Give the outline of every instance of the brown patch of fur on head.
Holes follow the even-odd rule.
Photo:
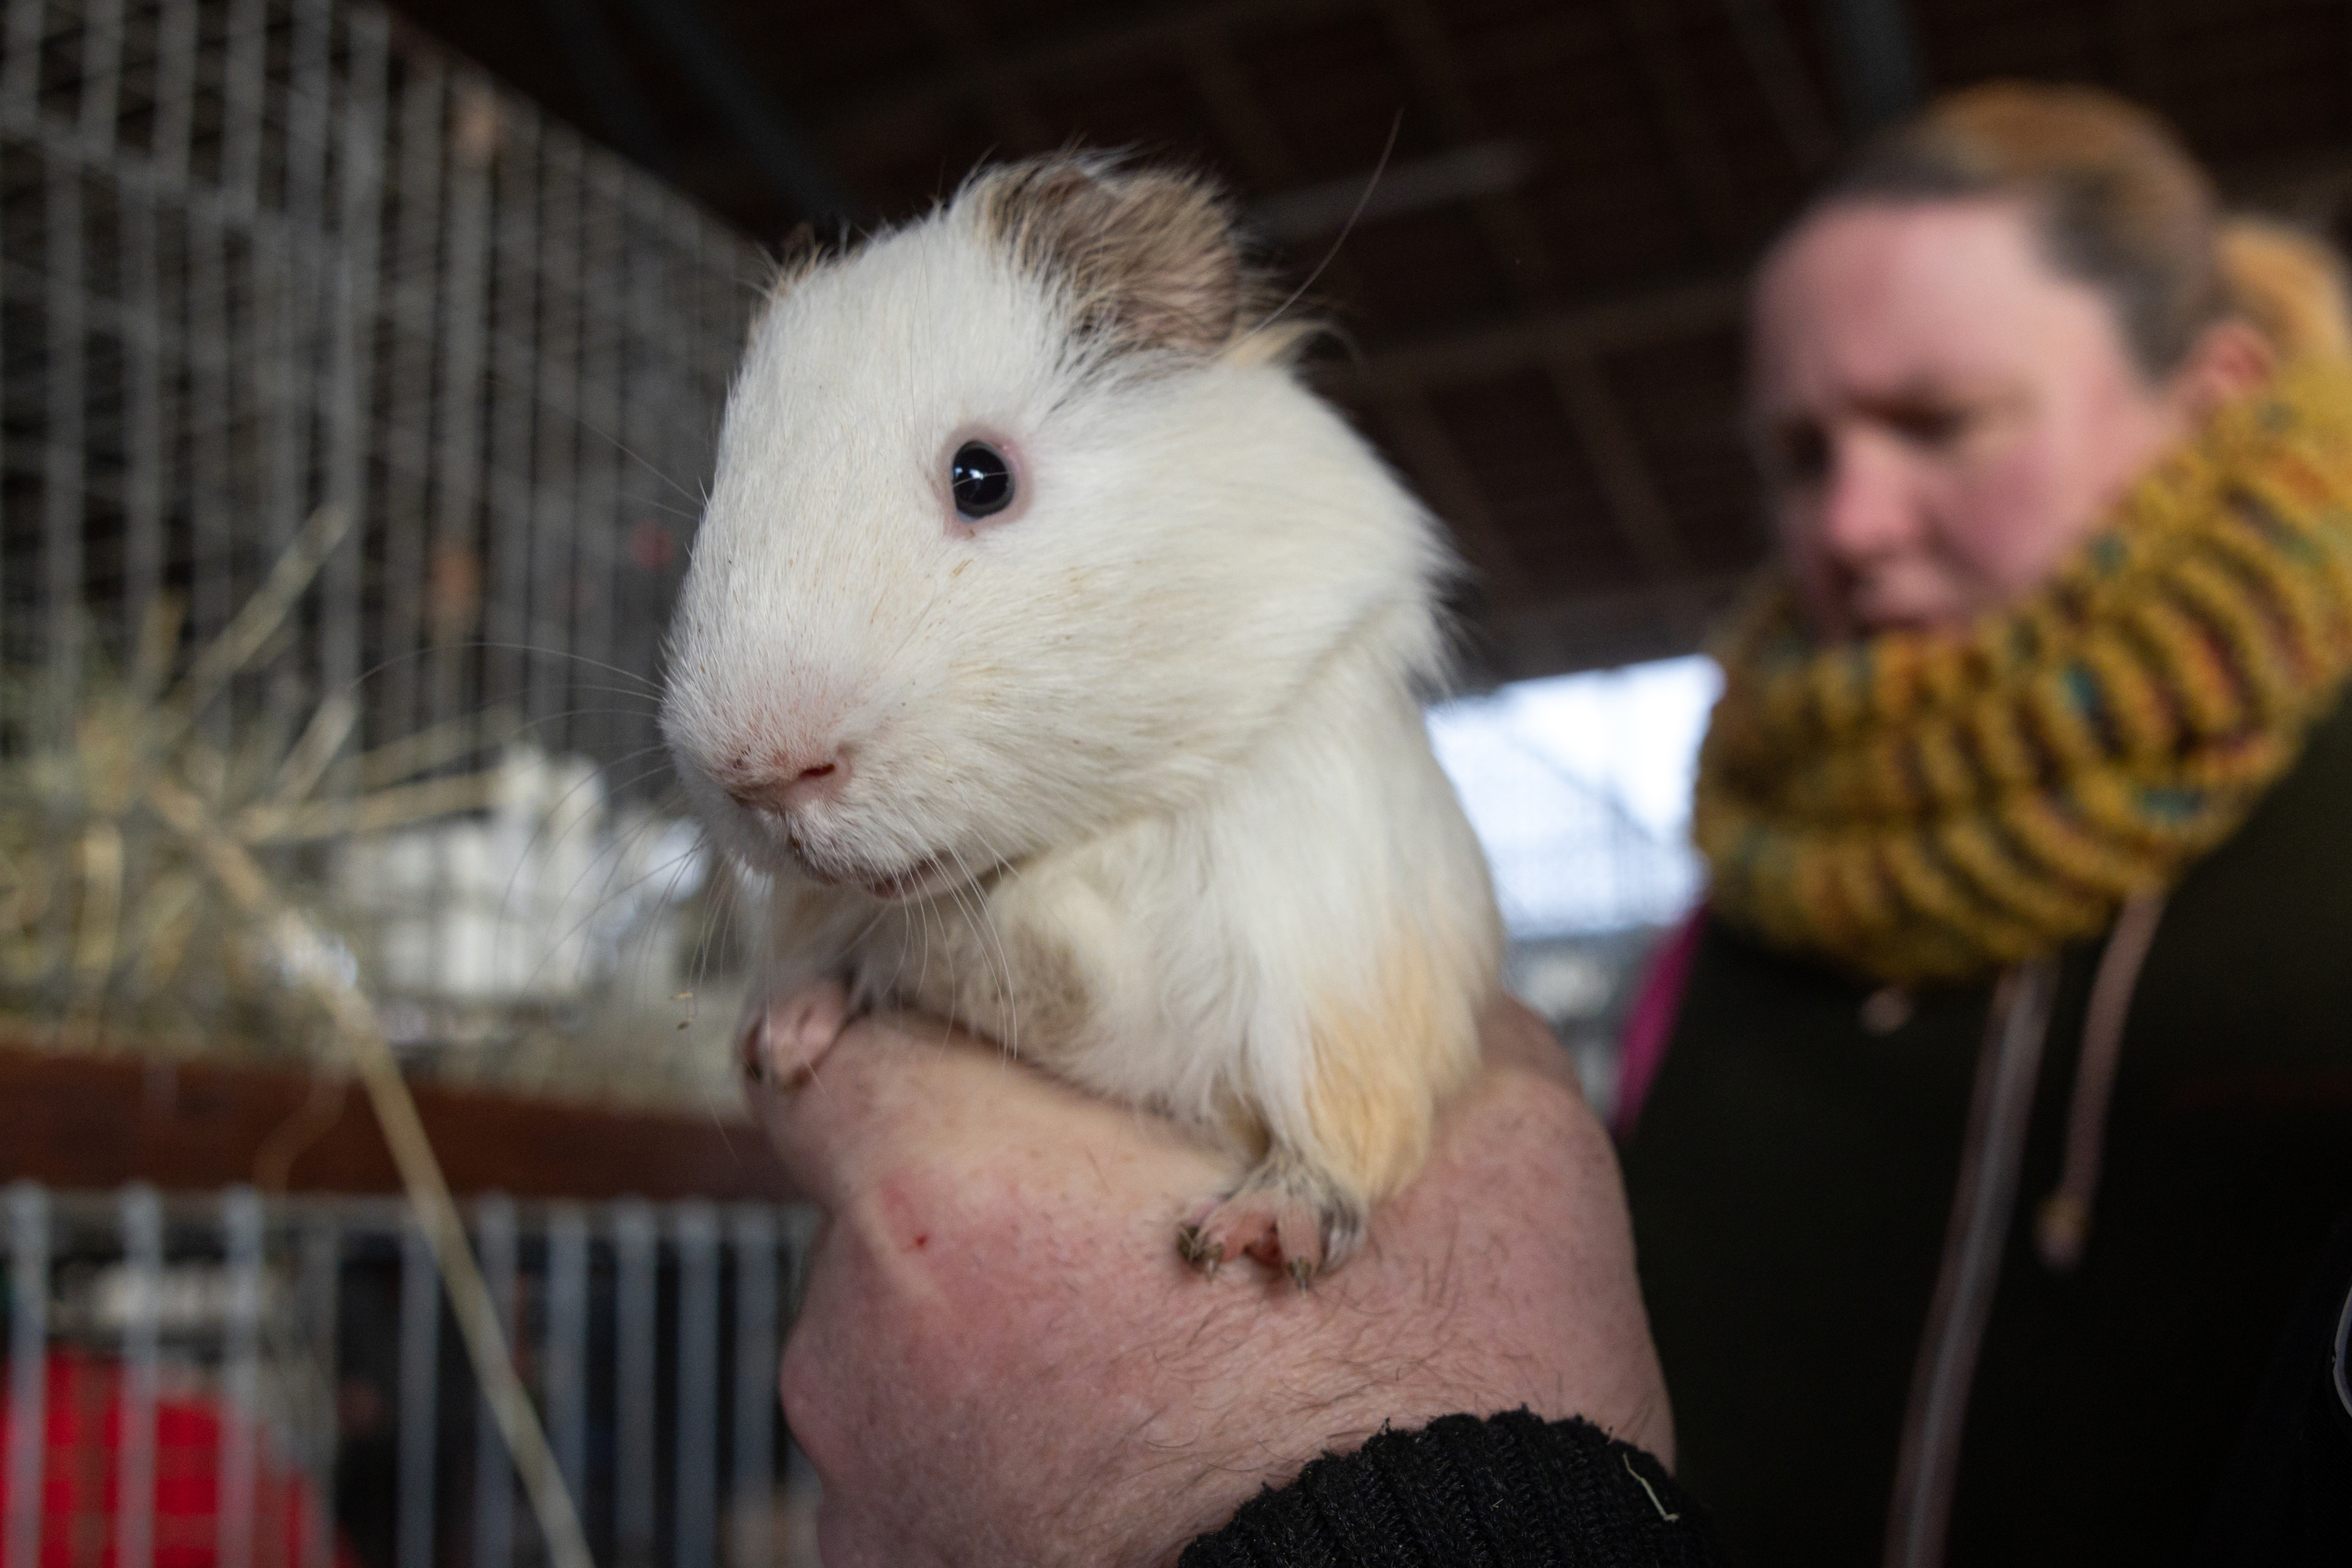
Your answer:
[[[1245,260],[1231,205],[1221,191],[1204,178],[1163,170],[1125,170],[1106,157],[1066,153],[1022,161],[975,173],[956,200],[975,208],[984,234],[1009,249],[1020,265],[1053,277],[1070,293],[1079,331],[1119,348],[1214,352],[1244,334],[1262,303],[1263,284]]]

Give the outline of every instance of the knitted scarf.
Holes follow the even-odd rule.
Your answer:
[[[2284,369],[2263,392],[2231,404],[2137,485],[2053,580],[2023,604],[1952,631],[1894,632],[1832,647],[1808,639],[1784,580],[1761,584],[1715,648],[1727,678],[1701,755],[1694,832],[1713,870],[1713,904],[1722,917],[1769,945],[1888,982],[1967,981],[2107,928],[2125,898],[2168,886],[2231,833],[2299,755],[2308,727],[2329,709],[2352,666],[2352,365],[2307,361]]]

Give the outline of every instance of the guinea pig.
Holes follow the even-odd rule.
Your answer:
[[[746,1015],[747,1071],[793,1078],[864,1009],[906,1005],[968,1025],[1066,1082],[1202,1127],[1241,1154],[1239,1185],[1180,1218],[1177,1245],[1202,1270],[1246,1253],[1305,1283],[1359,1245],[1370,1207],[1420,1166],[1438,1105],[1475,1067],[1478,1017],[1497,988],[1502,930],[1481,850],[1430,747],[1420,707],[1447,653],[1438,594],[1454,564],[1435,522],[1293,364],[1301,329],[1270,320],[1228,204],[1199,179],[1068,153],[981,170],[927,217],[786,268],[758,316],[725,410],[716,472],[672,624],[662,724],[688,796],[725,849],[772,880],[770,966]]]

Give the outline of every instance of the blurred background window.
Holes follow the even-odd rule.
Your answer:
[[[1429,720],[1433,740],[1487,853],[1509,934],[1512,988],[1549,1020],[1573,1051],[1589,1096],[1605,1115],[1613,1101],[1616,1034],[1645,957],[1661,930],[1685,916],[1702,894],[1705,870],[1689,840],[1690,793],[1699,743],[1721,679],[1711,660],[1691,656],[1513,684],[1433,708]]]

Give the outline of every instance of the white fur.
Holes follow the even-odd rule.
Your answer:
[[[776,988],[847,969],[862,1000],[902,999],[956,1015],[1082,1085],[1207,1124],[1253,1111],[1278,1146],[1314,1155],[1306,1111],[1318,1004],[1374,994],[1381,956],[1424,929],[1468,942],[1491,985],[1500,939],[1482,855],[1430,750],[1417,701],[1443,659],[1433,592],[1449,562],[1433,523],[1359,436],[1258,341],[1193,358],[1097,349],[1072,331],[1069,299],[995,243],[968,199],[815,269],[780,295],[756,326],[724,420],[718,476],[676,617],[664,723],[692,798],[731,851],[778,878],[778,929],[802,933],[772,976]],[[944,484],[950,443],[974,433],[1005,440],[1018,453],[1026,503],[1011,521],[960,522]],[[849,765],[841,794],[784,820],[736,805],[720,782],[840,754]],[[968,873],[961,885],[915,903],[886,903],[859,889],[936,856]],[[1061,953],[1081,980],[1084,1009],[1073,1018],[1055,965],[1036,973],[1037,952]]]

